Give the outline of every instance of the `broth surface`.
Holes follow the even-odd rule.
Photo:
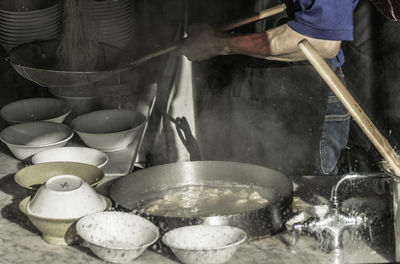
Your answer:
[[[269,204],[268,194],[272,195],[272,191],[270,192],[263,188],[259,187],[226,187],[206,186],[193,185],[169,189],[170,190],[155,193],[148,197],[140,206],[145,214],[174,217],[193,217],[235,214],[247,211],[256,210],[262,208]]]

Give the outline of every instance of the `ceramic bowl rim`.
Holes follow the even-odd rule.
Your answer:
[[[56,97],[57,98],[67,100],[96,100],[97,98],[95,94],[87,95],[64,95],[59,93],[59,89],[60,90],[64,88],[56,87],[49,87],[49,93]],[[91,89],[89,88],[81,88],[84,89]],[[78,91],[79,93],[79,90]]]
[[[54,122],[49,120],[60,119],[62,119],[69,115],[72,111],[72,109],[69,105],[68,107],[68,111],[67,112],[62,114],[62,115],[57,116],[44,120],[34,120],[25,122],[25,121],[9,119],[6,119],[2,116],[3,117],[1,118],[10,123],[16,124],[32,122]]]
[[[127,109],[102,109],[104,110],[99,110],[86,113],[78,116],[73,119],[70,123],[71,127],[75,131],[79,134],[81,133],[87,135],[114,135],[120,133],[126,133],[141,128],[146,122],[146,116],[139,112],[139,111]],[[75,127],[77,126],[73,124],[77,122],[76,120],[83,119],[81,118],[86,117],[95,113],[106,112],[119,112],[117,111],[121,111],[134,113],[142,119],[140,124],[134,127],[129,126],[131,127],[130,128],[118,131],[105,133],[91,132],[83,131]]]
[[[97,149],[87,147],[73,146],[63,146],[65,147],[60,147],[49,149],[44,150],[37,153],[32,156],[31,160],[33,165],[36,165],[44,163],[57,162],[70,162],[81,163],[95,166],[98,168],[102,168],[109,162],[109,158],[107,154]],[[62,150],[71,149],[73,148],[76,149],[81,149],[90,150],[95,152],[105,160],[103,162],[97,165],[90,164],[85,162],[67,161],[51,161],[39,162],[35,161],[38,156],[40,156],[40,153],[49,152],[59,149],[64,149]]]
[[[156,230],[155,236],[156,237],[150,241],[152,242],[148,242],[139,246],[133,247],[122,247],[114,246],[106,247],[97,243],[88,240],[82,237],[79,231],[78,226],[79,222],[86,217],[89,217],[94,215],[95,214],[108,213],[108,212],[120,214],[129,214],[129,213],[122,212],[118,211],[102,211],[104,212],[99,212],[90,214],[82,217],[77,221],[76,226],[76,230],[78,235],[87,243],[103,249],[122,250],[130,250],[145,249],[147,248],[156,242],[160,237],[160,235],[159,228],[154,224],[150,221],[143,217],[133,214],[131,214],[130,215],[141,218],[142,220],[146,220],[147,222],[155,227],[154,230]]]
[[[128,133],[134,130],[139,129],[145,124],[143,123],[140,124],[140,125],[133,128],[132,128],[125,130],[118,131],[109,133],[101,133],[85,132],[74,129],[74,130],[76,133],[85,135],[90,136],[98,135],[99,136],[108,136],[115,135],[121,133]]]
[[[60,98],[58,99],[71,100],[96,100],[96,96],[68,96],[56,95],[54,96]]]
[[[100,178],[96,178],[97,180],[92,183],[89,183],[90,186],[95,186],[99,184],[105,178],[105,174],[103,170],[95,166],[89,164],[74,162],[47,162],[49,163],[44,163],[32,165],[21,169],[14,174],[14,181],[20,186],[26,189],[33,190],[38,190],[38,188],[34,188],[30,186],[23,185],[21,181],[16,178],[21,175],[21,171],[28,170],[34,166],[38,167],[39,166],[49,166],[50,163],[54,165],[69,163],[69,165],[80,166],[90,166],[96,168],[100,173]],[[55,175],[50,177],[50,178],[55,176],[57,175]],[[39,184],[42,185],[43,183]]]
[[[64,117],[71,113],[72,109],[65,101],[60,98],[40,97],[35,97],[33,98],[28,98],[14,101],[7,104],[3,106],[0,110],[0,114],[2,118],[3,119],[8,122],[13,123],[18,123],[35,122],[34,120],[30,121],[17,120],[13,119],[9,119],[4,116],[4,111],[9,107],[13,105],[17,105],[20,103],[26,102],[43,101],[43,100],[50,101],[55,101],[59,102],[63,104],[63,107],[61,108],[60,115],[55,116],[45,120],[36,120],[39,121],[45,121]]]
[[[24,145],[11,143],[7,141],[3,138],[2,133],[0,133],[0,140],[9,146],[17,147],[22,148],[36,148],[49,147],[67,142],[68,141],[74,136],[74,130],[69,127],[65,125],[67,129],[66,130],[66,131],[70,130],[70,134],[65,138],[60,141],[55,142],[47,144],[39,145]],[[47,121],[36,121],[39,122],[49,122]],[[34,122],[30,122],[28,123],[32,123]],[[50,122],[48,123],[52,123],[54,122]],[[11,127],[13,126],[10,126],[7,128]],[[59,124],[57,123],[56,123],[54,124]],[[16,125],[18,125],[17,123]],[[7,129],[6,127],[5,129]]]
[[[172,248],[180,250],[193,251],[201,251],[220,250],[238,246],[244,242],[247,238],[247,233],[242,229],[237,227],[226,225],[218,225],[218,227],[228,227],[233,230],[238,231],[241,236],[242,236],[239,240],[229,244],[217,247],[206,247],[202,248],[194,247],[178,247],[166,241],[168,238],[168,233],[179,230],[190,228],[194,228],[197,226],[208,226],[206,225],[192,225],[190,226],[185,226],[176,228],[169,231],[164,234],[162,238],[162,242],[169,247]]]

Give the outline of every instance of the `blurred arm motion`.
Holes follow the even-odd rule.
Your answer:
[[[306,59],[302,53],[298,48],[297,45],[301,40],[306,38],[316,49],[321,56],[327,59],[335,57],[340,49],[341,41],[333,40],[325,40],[308,37],[293,30],[286,24],[280,26],[262,33],[238,34],[233,34],[217,32],[214,28],[205,24],[195,24],[190,27],[187,38],[182,45],[180,49],[181,53],[187,57],[190,61],[201,61],[219,55],[239,54],[244,55],[271,60],[284,61],[298,61]]]

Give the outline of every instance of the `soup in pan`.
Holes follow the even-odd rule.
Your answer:
[[[203,186],[193,185],[170,189],[168,191],[156,193],[152,195],[153,197],[149,199],[140,206],[145,214],[175,217],[202,217],[218,215],[235,214],[251,210],[256,210],[265,207],[269,202],[264,188],[256,187],[228,187]]]

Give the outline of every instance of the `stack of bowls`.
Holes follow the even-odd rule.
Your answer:
[[[28,98],[10,103],[1,108],[0,113],[1,118],[11,125],[3,129],[0,133],[0,141],[4,142],[15,157],[20,160],[24,160],[41,151],[53,148],[65,146],[69,140],[73,137],[74,133],[72,129],[63,123],[65,119],[70,113],[71,109],[67,103],[60,99],[50,98]]]
[[[88,29],[95,33],[98,41],[123,49],[127,46],[130,41],[134,36],[135,31],[134,12],[134,0],[105,0],[101,1],[91,0],[88,3],[88,8],[90,15],[91,23],[88,25]]]
[[[72,175],[59,175],[51,178],[42,185],[33,197],[27,197],[19,203],[19,208],[28,217],[35,227],[41,231],[43,239],[51,244],[66,245],[75,242],[77,237],[73,225],[77,220],[86,215],[106,210],[111,207],[111,201],[97,193],[90,185],[79,177]]]
[[[61,1],[50,0],[44,1],[37,0],[27,1],[2,0],[0,4],[0,44],[8,51],[17,46],[22,44],[39,40],[47,40],[59,37],[62,30],[62,8]]]
[[[73,175],[77,176],[89,184],[93,187],[99,185],[102,180],[105,176],[103,171],[99,168],[89,164],[85,164],[80,162],[49,162],[45,163],[29,166],[25,167],[17,172],[14,176],[14,179],[17,184],[24,188],[35,191],[42,186],[45,182],[54,177],[60,175]]]

